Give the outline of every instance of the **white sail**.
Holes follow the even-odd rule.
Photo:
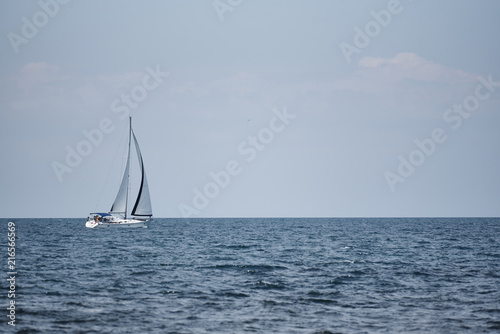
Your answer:
[[[120,187],[115,200],[111,208],[110,213],[117,213],[122,214],[126,216],[127,208],[129,177],[130,155],[130,142],[129,144],[128,155],[125,169]]]
[[[143,161],[138,142],[132,130],[132,134],[134,141],[139,162],[141,173],[141,184],[139,190],[138,196],[134,206],[131,214],[135,216],[152,216],[152,210],[148,185],[145,171]]]

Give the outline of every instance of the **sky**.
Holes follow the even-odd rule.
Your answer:
[[[0,2],[0,130],[2,161],[0,165],[0,216],[8,218],[30,217],[86,217],[89,212],[109,211],[119,186],[125,162],[128,115],[133,117],[134,132],[141,146],[155,217],[413,217],[500,216],[500,130],[500,47],[498,42],[500,2],[493,0],[387,0],[381,1],[297,0],[195,0],[108,1],[28,0]],[[131,201],[139,181],[134,181],[137,165],[132,165]]]

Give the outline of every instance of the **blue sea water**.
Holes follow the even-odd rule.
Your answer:
[[[346,218],[227,219],[157,219],[146,229],[111,229],[97,230],[84,228],[85,219],[30,219],[0,220],[0,245],[5,257],[0,299],[3,303],[0,331],[24,333],[475,333],[500,332],[500,218]],[[16,327],[8,326],[7,225],[8,220],[16,223]]]

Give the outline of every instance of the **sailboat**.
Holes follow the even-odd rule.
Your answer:
[[[146,223],[152,220],[152,210],[148,185],[143,161],[138,142],[132,128],[132,120],[130,116],[129,119],[128,154],[124,174],[115,200],[109,212],[105,213],[94,212],[89,214],[85,227],[92,228],[127,227],[147,227]],[[131,143],[133,140],[139,162],[141,177],[141,182],[135,203],[131,211],[130,215],[127,215],[128,207],[129,188],[130,178],[130,173]]]

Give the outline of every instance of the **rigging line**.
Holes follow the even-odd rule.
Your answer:
[[[116,150],[115,149],[115,154],[113,158],[113,160],[108,171],[106,178],[100,193],[96,206],[94,211],[97,211],[105,188],[108,182],[111,170],[112,170],[115,163],[116,159],[119,149],[120,146],[123,141],[123,138],[126,132],[127,131],[123,131],[120,141],[118,142],[118,146]]]

